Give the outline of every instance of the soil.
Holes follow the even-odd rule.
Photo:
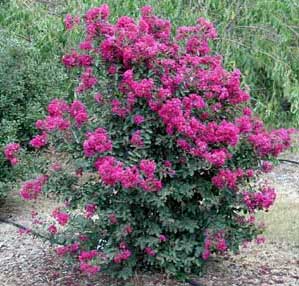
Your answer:
[[[4,223],[3,220],[18,223],[29,228],[32,226],[32,213],[33,206],[29,203],[21,201],[17,194],[12,194],[0,209],[0,286],[82,286],[104,286],[123,285],[132,286],[155,285],[160,286],[165,285],[192,285],[211,286],[243,286],[258,285],[262,286],[275,285],[299,285],[299,239],[293,243],[289,241],[278,241],[272,240],[261,245],[253,243],[242,249],[238,255],[228,255],[224,257],[214,257],[206,266],[203,276],[187,283],[179,283],[157,274],[144,276],[136,275],[129,283],[118,282],[102,275],[92,278],[84,277],[77,271],[55,256],[48,242],[29,234],[18,234],[18,228],[11,224]],[[284,163],[275,168],[273,172],[265,177],[277,188],[279,200],[289,202],[299,201],[299,165]],[[56,204],[50,200],[44,200],[39,210],[45,220],[49,219],[49,213]],[[289,154],[286,158],[299,161],[299,155]],[[299,217],[295,224],[299,226]]]

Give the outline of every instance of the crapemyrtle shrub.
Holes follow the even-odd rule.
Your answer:
[[[201,17],[194,26],[180,27],[172,34],[170,21],[158,18],[149,6],[142,7],[139,22],[124,15],[113,23],[109,22],[109,7],[105,4],[88,10],[82,19],[69,14],[65,19],[66,29],[71,30],[83,26],[84,35],[81,42],[61,59],[68,70],[78,71],[79,77],[74,100],[69,102],[61,99],[52,99],[47,108],[47,115],[37,121],[35,127],[41,131],[30,140],[30,145],[38,151],[49,147],[55,154],[67,154],[67,162],[58,159],[41,167],[39,176],[30,178],[20,186],[20,195],[26,200],[34,200],[44,193],[59,193],[65,203],[52,212],[53,222],[47,226],[51,239],[62,246],[55,248],[58,254],[77,264],[81,271],[90,274],[100,271],[123,278],[129,277],[137,270],[163,271],[173,275],[195,273],[200,273],[202,264],[213,254],[224,254],[227,250],[237,251],[242,243],[256,239],[262,231],[254,221],[257,210],[268,210],[275,200],[275,190],[268,185],[259,183],[257,178],[260,173],[272,171],[272,163],[279,154],[290,147],[292,130],[283,129],[268,131],[260,120],[253,115],[249,104],[250,96],[242,86],[240,70],[228,71],[223,68],[221,55],[213,55],[209,47],[209,41],[217,40],[217,33],[213,25]]]

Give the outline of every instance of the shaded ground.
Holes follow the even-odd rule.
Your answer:
[[[270,285],[299,285],[299,165],[284,163],[278,167],[266,177],[278,191],[278,198],[275,207],[268,213],[260,215],[259,219],[265,221],[268,227],[266,232],[267,242],[262,245],[251,244],[246,248],[241,250],[239,255],[235,255],[219,258],[215,258],[206,265],[204,277],[195,280],[203,286],[233,286],[242,285],[246,286],[255,285],[265,286]],[[71,269],[65,263],[49,252],[49,245],[41,240],[30,235],[19,236],[16,226],[0,223],[0,286],[82,286],[108,286],[124,285],[111,280],[103,276],[98,277],[92,281],[80,276],[79,272]],[[21,201],[17,195],[11,197],[0,210],[0,219],[4,219],[17,222],[30,227],[32,206],[28,203]],[[125,285],[129,286],[157,285],[190,285],[175,282],[158,275],[152,276],[137,276]],[[42,203],[41,213],[47,214],[55,205],[50,201]],[[299,161],[299,155],[289,154],[287,158]]]

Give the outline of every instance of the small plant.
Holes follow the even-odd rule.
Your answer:
[[[82,272],[92,274],[101,270],[122,278],[132,276],[135,270],[161,270],[174,275],[193,273],[200,273],[202,264],[214,253],[222,254],[229,250],[237,251],[242,242],[255,239],[261,231],[254,221],[255,211],[268,210],[275,200],[275,190],[266,185],[259,185],[255,179],[263,171],[270,171],[272,167],[270,161],[290,146],[292,130],[283,129],[267,131],[261,121],[253,115],[249,105],[250,96],[241,86],[241,73],[237,70],[230,72],[223,69],[221,56],[211,54],[208,42],[217,38],[217,33],[212,24],[200,17],[195,26],[179,27],[174,36],[171,35],[171,23],[154,15],[151,6],[141,8],[141,17],[138,22],[126,16],[120,17],[114,25],[108,21],[109,8],[106,4],[88,10],[81,20],[68,15],[65,21],[67,29],[76,29],[81,25],[85,26],[82,42],[62,59],[66,68],[81,71],[76,90],[76,99],[69,103],[61,99],[53,99],[48,106],[46,117],[37,121],[35,127],[41,131],[29,142],[33,148],[40,149],[48,146],[51,150],[68,156],[68,166],[56,162],[41,169],[41,175],[22,184],[20,194],[26,200],[36,199],[42,192],[60,192],[65,201],[64,206],[53,210],[53,223],[47,227],[53,241],[64,245],[56,249],[58,255],[63,255],[78,265]]]

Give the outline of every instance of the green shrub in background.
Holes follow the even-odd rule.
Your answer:
[[[60,96],[63,91],[63,83],[66,77],[63,69],[49,61],[43,61],[38,55],[38,50],[25,41],[10,36],[3,32],[0,36],[0,83],[1,87],[0,94],[0,126],[2,134],[1,143],[13,139],[17,139],[22,142],[28,140],[34,130],[29,124],[37,120],[39,115],[43,110],[42,106],[49,101],[49,97]]]
[[[0,119],[0,128],[1,132],[0,141],[0,198],[6,194],[12,183],[17,170],[12,171],[8,169],[8,165],[3,156],[3,147],[7,142],[15,141],[23,144],[29,140],[35,131],[34,123],[43,113],[43,107],[51,98],[56,97],[68,96],[67,89],[70,83],[67,80],[67,75],[65,69],[60,65],[59,46],[63,45],[58,41],[51,41],[49,37],[54,30],[46,26],[43,27],[43,23],[50,22],[46,16],[48,12],[32,14],[32,11],[18,8],[14,1],[8,2],[0,4]],[[63,32],[62,21],[58,18],[60,25],[55,22],[55,35],[59,26]],[[34,19],[39,23],[39,29],[30,22]]]

